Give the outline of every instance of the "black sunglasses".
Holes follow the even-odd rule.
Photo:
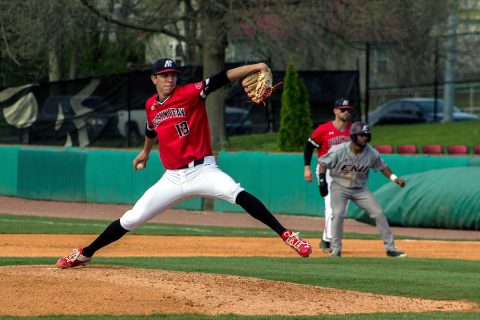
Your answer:
[[[339,108],[340,112],[343,113],[347,111],[349,111],[351,114],[352,110],[353,109],[347,108]]]

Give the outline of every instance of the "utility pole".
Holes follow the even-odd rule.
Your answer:
[[[456,54],[456,39],[457,17],[457,11],[455,3],[450,0],[449,3],[451,6],[452,10],[449,15],[447,23],[447,37],[445,43],[445,61],[444,84],[444,99],[443,122],[452,122],[452,114],[453,106],[455,103],[455,76]]]

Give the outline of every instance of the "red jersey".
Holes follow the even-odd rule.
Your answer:
[[[351,120],[348,122],[346,130],[340,131],[333,125],[333,121],[332,121],[319,125],[314,131],[310,137],[310,141],[318,148],[317,154],[319,158],[328,152],[331,146],[339,144],[350,140],[350,131],[352,124]]]
[[[161,103],[157,101],[158,94],[151,96],[146,103],[146,109],[148,126],[156,131],[161,162],[166,169],[177,169],[193,161],[213,154],[210,139],[210,132],[206,109],[205,99],[200,97],[200,93],[204,86],[204,82],[198,82],[176,87],[172,94],[165,100]]]

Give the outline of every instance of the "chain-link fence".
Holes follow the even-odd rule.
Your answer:
[[[402,98],[421,97],[443,99],[445,90],[453,88],[454,105],[466,112],[480,114],[480,60],[478,54],[480,47],[480,33],[471,33],[457,34],[451,37],[431,37],[423,39],[421,44],[395,43],[369,44],[367,53],[369,62],[369,82],[367,86],[366,101],[365,111],[372,111],[389,101]]]

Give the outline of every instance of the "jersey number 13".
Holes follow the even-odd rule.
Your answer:
[[[175,127],[180,138],[181,137],[187,135],[190,133],[190,128],[189,130],[188,123],[185,121],[177,124],[175,124]]]

